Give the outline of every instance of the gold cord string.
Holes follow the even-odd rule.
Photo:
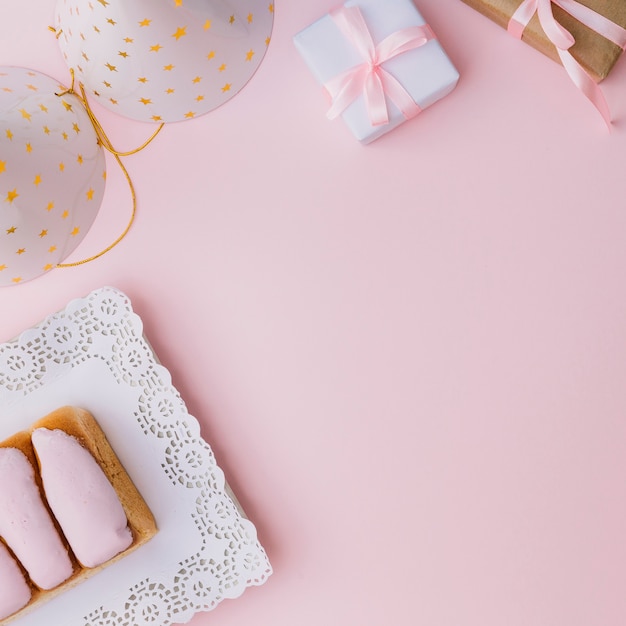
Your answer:
[[[60,97],[69,94],[74,95],[79,99],[85,110],[94,128],[99,143],[105,149],[112,154],[124,174],[130,190],[132,199],[132,209],[130,218],[127,225],[123,231],[114,242],[98,253],[88,258],[76,262],[66,263],[60,263],[55,266],[61,268],[73,267],[87,263],[102,256],[118,244],[126,235],[130,229],[135,219],[137,202],[135,189],[130,176],[120,157],[132,155],[137,153],[143,149],[153,140],[163,127],[165,123],[161,123],[154,133],[138,148],[125,152],[120,152],[114,148],[92,110],[87,100],[83,85],[79,82],[79,93],[75,89],[75,74],[73,69],[70,69],[71,77],[71,83],[70,87],[55,95]]]

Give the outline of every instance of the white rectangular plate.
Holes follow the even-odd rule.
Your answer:
[[[68,304],[64,310],[48,317],[36,327],[25,331],[15,340],[0,346],[0,441],[62,405],[75,405],[89,410],[96,418],[118,456],[154,514],[160,532],[138,550],[17,620],[16,626],[40,626],[57,623],[66,626],[135,626],[146,623],[159,626],[188,622],[196,612],[213,609],[222,599],[238,597],[248,586],[263,584],[272,572],[266,553],[257,539],[256,530],[231,497],[223,475],[208,444],[201,438],[198,420],[190,416],[165,367],[160,364],[143,335],[143,326],[124,293],[112,288],[103,288]]]

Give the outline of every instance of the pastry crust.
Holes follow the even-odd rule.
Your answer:
[[[35,478],[46,505],[45,494],[39,473],[37,457],[31,442],[31,434],[36,428],[59,429],[76,438],[91,454],[101,468],[112,485],[125,512],[133,538],[131,546],[103,564],[93,568],[82,567],[72,553],[56,520],[52,517],[72,559],[74,570],[73,575],[56,588],[48,591],[39,589],[25,576],[32,589],[32,598],[24,608],[0,621],[0,626],[5,625],[98,572],[109,565],[121,559],[144,544],[156,534],[157,528],[155,520],[148,506],[137,489],[110,445],[104,433],[91,413],[78,407],[66,406],[56,410],[32,424],[29,429],[19,432],[0,442],[0,447],[11,447],[19,449],[24,453],[35,469]]]

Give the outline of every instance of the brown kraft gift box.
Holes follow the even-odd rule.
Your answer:
[[[576,42],[570,49],[571,54],[590,75],[598,82],[607,76],[623,51],[619,46],[605,38],[580,22],[558,6],[552,2],[553,14],[557,21],[572,34]],[[518,7],[522,4],[522,0],[461,0],[506,29],[510,19]],[[555,46],[549,40],[541,27],[536,13],[524,31],[522,40],[556,61],[560,62]],[[626,28],[626,0],[578,0],[579,4],[585,5],[617,24]]]

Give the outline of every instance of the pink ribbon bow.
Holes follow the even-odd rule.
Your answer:
[[[556,4],[585,25],[622,48],[626,50],[626,30],[598,13],[574,0],[524,0],[510,19],[508,26],[508,32],[520,40],[523,32],[533,15],[537,12],[541,26],[549,40],[554,44],[562,63],[571,79],[599,111],[609,127],[611,118],[607,103],[600,88],[592,78],[576,60],[568,50],[575,44],[574,36],[553,18],[552,3]]]
[[[359,8],[354,7],[342,7],[330,14],[344,35],[355,47],[364,59],[364,62],[341,73],[323,85],[334,100],[326,116],[333,120],[363,93],[371,125],[382,125],[389,122],[389,116],[386,100],[387,95],[407,119],[420,113],[421,109],[398,80],[382,67],[386,61],[400,54],[424,45],[436,36],[428,25],[410,27],[396,31],[375,46],[370,32]]]

